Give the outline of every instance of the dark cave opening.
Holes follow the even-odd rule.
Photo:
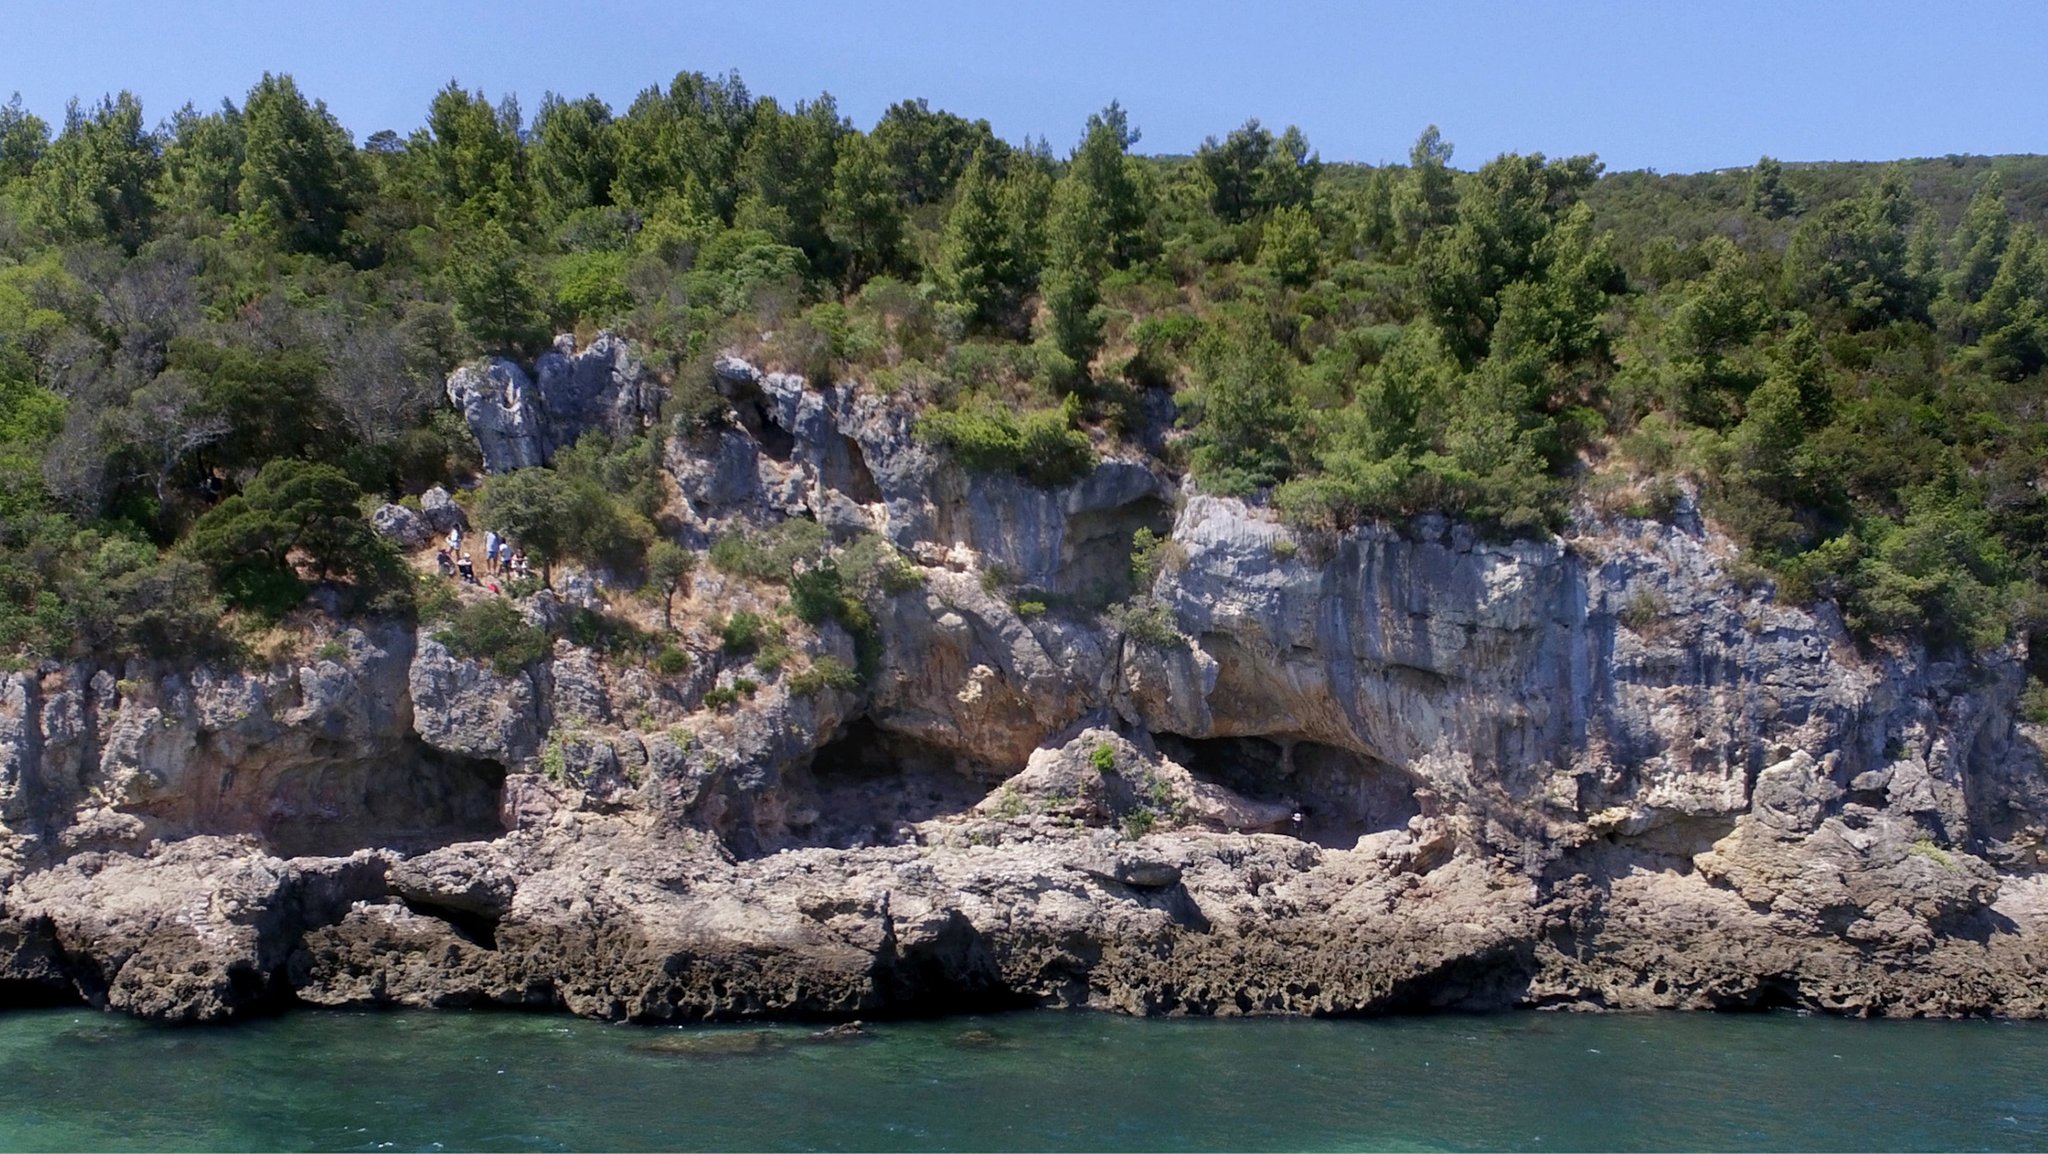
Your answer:
[[[263,807],[262,838],[280,856],[340,856],[362,848],[388,848],[411,854],[462,841],[496,838],[504,833],[501,809],[506,769],[499,761],[444,753],[413,739],[395,756],[363,756],[360,751],[312,749],[313,757],[278,776],[259,803]]]
[[[913,839],[913,824],[970,810],[985,797],[992,783],[982,779],[958,755],[912,737],[883,730],[868,718],[857,719],[814,753],[808,763],[784,774],[786,801],[783,817],[787,844],[838,848],[898,844]]]
[[[1334,848],[1350,848],[1360,836],[1404,828],[1421,810],[1415,795],[1419,782],[1405,770],[1357,752],[1317,742],[1279,737],[1248,736],[1199,739],[1163,732],[1153,736],[1161,751],[1199,777],[1257,801],[1289,803],[1302,815],[1300,836]]]

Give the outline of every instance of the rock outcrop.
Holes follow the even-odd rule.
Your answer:
[[[1860,651],[1834,617],[1731,579],[1732,549],[1685,502],[1670,524],[1580,514],[1562,537],[1508,544],[1437,517],[1319,537],[1292,532],[1259,508],[1186,490],[1148,456],[1112,445],[1089,475],[1053,491],[959,471],[916,442],[906,408],[850,384],[822,388],[727,357],[716,368],[734,419],[666,446],[674,525],[697,547],[733,529],[815,518],[834,541],[895,558],[861,628],[792,625],[786,658],[735,652],[701,619],[679,630],[673,673],[622,662],[564,636],[544,659],[504,674],[402,624],[335,629],[269,669],[48,667],[0,675],[0,989],[178,1020],[212,1020],[281,1003],[538,1006],[643,1021],[796,1014],[847,1017],[1014,1005],[1086,1006],[1140,1013],[1367,1013],[1430,1007],[1796,1007],[1847,1014],[2048,1016],[2048,791],[2039,730],[2018,720],[2022,651],[1947,659],[1915,649]],[[494,470],[540,463],[586,428],[635,431],[653,404],[629,350],[611,338],[544,358],[533,381],[502,361],[450,380]],[[683,598],[708,614],[774,614],[781,592],[706,570]],[[567,576],[521,609],[555,629],[611,594]],[[1129,542],[1140,528],[1160,536],[1155,570],[1132,571]],[[797,677],[830,661],[864,682]]]
[[[636,436],[658,417],[664,390],[649,374],[628,342],[606,331],[579,352],[571,335],[558,337],[553,349],[537,358],[531,376],[516,362],[499,356],[459,368],[446,380],[446,394],[476,437],[487,471],[499,473],[548,463],[556,451],[573,443],[585,432],[596,428],[615,436]]]

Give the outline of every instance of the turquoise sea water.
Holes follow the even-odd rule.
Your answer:
[[[168,1029],[80,1010],[0,1013],[0,1149],[287,1149],[291,1150],[884,1149],[2048,1149],[2048,1025],[2004,1023],[1860,1022],[1778,1016],[1516,1014],[1347,1021],[1143,1021],[1103,1015],[1042,1013],[873,1025],[870,1040],[812,1042],[813,1027],[655,1029],[506,1013],[302,1013],[220,1029]]]

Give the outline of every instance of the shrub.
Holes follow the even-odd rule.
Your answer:
[[[1019,600],[1015,606],[1015,611],[1020,618],[1033,618],[1044,615],[1048,610],[1045,601],[1033,599]]]
[[[826,689],[849,691],[859,688],[861,680],[857,672],[835,657],[827,655],[817,659],[810,668],[792,676],[788,682],[791,693],[799,695],[811,695]]]
[[[1157,598],[1141,595],[1112,607],[1107,614],[1111,625],[1129,639],[1158,648],[1177,648],[1186,640],[1177,627],[1177,620],[1170,606]]]
[[[991,404],[965,410],[933,412],[918,419],[917,436],[946,450],[962,467],[972,472],[990,473],[1013,472],[1040,486],[1048,487],[1071,483],[1094,469],[1095,455],[1086,436],[1072,426],[1079,411],[1077,399],[1071,397],[1058,408],[1034,410],[1015,417],[1006,409]]]
[[[808,519],[790,519],[761,530],[742,530],[726,534],[714,542],[709,554],[710,564],[721,572],[757,581],[783,583],[789,582],[799,560],[817,556],[825,550],[827,537],[824,526]]]
[[[433,637],[452,652],[469,659],[487,661],[500,675],[510,675],[546,656],[550,648],[548,639],[542,631],[526,622],[516,609],[503,599],[491,598],[470,603],[455,611],[445,628],[436,632]]]
[[[1116,760],[1114,747],[1107,743],[1097,744],[1090,756],[1090,761],[1093,768],[1101,774],[1109,774],[1116,771]]]
[[[1669,603],[1660,593],[1647,588],[1642,588],[1635,591],[1616,615],[1623,625],[1645,639],[1652,639],[1661,635],[1668,626],[1671,610]]]
[[[659,651],[652,662],[653,667],[657,672],[666,676],[676,676],[688,671],[692,663],[688,652],[678,647],[668,646]]]
[[[738,656],[754,651],[761,642],[766,626],[765,620],[757,613],[747,610],[737,611],[719,626],[723,650],[729,655]]]
[[[1130,571],[1135,586],[1139,591],[1149,590],[1162,569],[1172,568],[1177,571],[1186,564],[1186,555],[1182,546],[1168,538],[1162,538],[1150,528],[1140,528],[1133,535],[1130,559]]]

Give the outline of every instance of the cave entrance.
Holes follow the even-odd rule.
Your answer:
[[[412,854],[457,842],[495,838],[505,833],[500,809],[507,769],[498,761],[447,754],[415,740],[399,756],[380,758],[340,755],[323,758],[316,755],[276,778],[263,801],[262,837],[279,856],[341,856],[363,848],[386,848]]]
[[[1415,795],[1419,782],[1407,771],[1354,751],[1307,740],[1254,736],[1199,739],[1161,732],[1153,736],[1160,750],[1199,778],[1218,784],[1255,801],[1289,803],[1303,815],[1300,836],[1331,848],[1350,849],[1361,836],[1403,828],[1421,811]]]
[[[907,736],[882,730],[863,717],[849,724],[839,736],[817,749],[808,764],[785,775],[791,798],[785,818],[789,844],[838,848],[899,844],[913,839],[913,824],[966,811],[985,798],[990,786],[955,754]]]
[[[1163,500],[1147,497],[1111,509],[1073,514],[1066,519],[1059,569],[1056,578],[1056,591],[1079,597],[1088,604],[1108,605],[1127,597],[1135,591],[1130,558],[1134,534],[1141,528],[1150,529],[1162,539],[1170,535],[1174,520],[1172,507]]]

